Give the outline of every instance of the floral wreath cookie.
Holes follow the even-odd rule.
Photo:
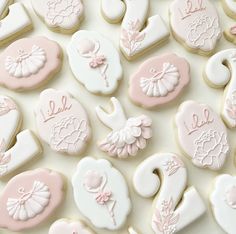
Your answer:
[[[41,1],[35,0],[31,0],[31,3],[35,11],[43,20],[48,27],[53,30],[56,31],[68,33],[72,33],[78,30],[78,28],[83,18],[84,12],[84,7],[82,1],[83,0],[39,0]]]
[[[48,219],[59,205],[61,205],[64,194],[64,183],[61,175],[55,172],[51,171],[47,169],[36,169],[36,170],[24,172],[16,176],[9,181],[2,193],[0,197],[0,208],[1,212],[0,227],[8,229],[17,232],[35,227],[44,221]]]
[[[205,205],[199,194],[193,186],[186,189],[187,185],[187,171],[184,164],[180,158],[174,154],[167,153],[163,154],[156,154],[147,158],[137,168],[133,177],[133,184],[136,191],[139,195],[146,198],[150,198],[158,193],[157,197],[154,200],[153,213],[151,223],[152,228],[155,234],[169,234],[178,232],[202,216],[206,211]],[[160,180],[159,175],[160,173],[164,179]]]
[[[236,4],[235,0],[221,0],[223,8],[226,14],[230,17],[234,19],[236,19]]]
[[[176,99],[189,83],[190,81],[190,68],[188,63],[185,59],[181,58],[174,54],[168,54],[162,56],[156,57],[149,59],[142,64],[137,71],[131,78],[129,91],[129,95],[132,100],[137,104],[142,106],[146,108],[151,108],[163,105],[172,101]]]
[[[111,157],[126,158],[130,156],[135,156],[139,150],[146,148],[147,142],[152,136],[152,131],[151,127],[152,125],[152,121],[147,115],[142,115],[138,117],[134,117],[127,119],[125,115],[124,111],[120,103],[116,98],[112,97],[111,102],[114,108],[113,112],[109,114],[104,111],[100,106],[96,107],[96,112],[97,116],[101,122],[112,130],[107,136],[104,140],[99,143],[99,148],[103,151],[108,153]]]
[[[188,49],[192,52],[197,53],[204,55],[208,55],[212,54],[215,48],[218,41],[221,37],[221,30],[219,21],[219,17],[217,11],[212,3],[208,0],[174,0],[170,7],[170,22],[173,34],[176,39]]]
[[[111,165],[109,161],[103,159],[97,160],[90,157],[84,157],[79,163],[75,174],[72,179],[72,183],[74,191],[74,198],[77,206],[81,213],[92,222],[93,225],[98,228],[105,228],[111,230],[115,230],[119,229],[124,225],[129,214],[131,210],[131,201],[130,201],[128,188],[125,180],[121,173]]]
[[[177,129],[177,133],[178,141],[180,146],[183,150],[191,159],[193,164],[201,168],[208,168],[212,170],[217,170],[221,169],[224,164],[226,159],[229,155],[229,147],[227,131],[222,121],[218,115],[208,106],[203,104],[199,104],[193,101],[186,101],[180,106],[175,118],[175,124]]]
[[[69,94],[67,92],[54,90],[55,89],[48,89],[43,91],[40,95],[40,101],[38,106],[35,112],[38,131],[40,136],[44,141],[50,145],[51,149],[57,152],[66,153],[71,155],[75,155],[79,154],[83,151],[87,144],[91,136],[91,132],[89,120],[87,114],[85,110],[80,103]]]
[[[0,55],[0,84],[10,89],[19,91],[28,90],[34,89],[44,84],[56,74],[60,70],[61,66],[61,62],[62,52],[60,46],[54,41],[52,41],[44,37],[36,37],[34,38],[25,38],[18,40],[14,42],[3,51]]]

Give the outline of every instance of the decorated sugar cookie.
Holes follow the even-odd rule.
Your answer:
[[[9,9],[8,10],[9,5],[13,3],[14,0],[1,0],[0,3],[0,19],[4,18],[7,14]]]
[[[85,110],[80,103],[69,94],[67,92],[54,90],[55,89],[48,89],[43,91],[40,95],[40,101],[38,106],[35,112],[38,131],[40,136],[45,142],[49,144],[54,151],[68,154],[72,155],[76,155],[81,153],[84,149],[87,143],[90,138],[91,132],[90,126],[87,114]]]
[[[229,145],[228,140],[227,131],[223,123],[218,115],[208,106],[204,104],[199,104],[193,101],[186,101],[181,105],[175,118],[175,124],[177,129],[177,133],[178,141],[180,146],[183,150],[191,159],[193,164],[201,168],[208,168],[212,170],[218,170],[222,168],[226,159],[229,154]]]
[[[101,122],[112,130],[103,141],[100,142],[98,146],[103,151],[108,153],[111,157],[126,158],[130,156],[135,156],[138,152],[140,150],[145,148],[148,140],[152,137],[152,128],[151,130],[152,123],[151,119],[145,115],[137,116],[139,117],[126,118],[123,108],[120,103],[116,98],[112,97],[111,100],[114,109],[112,113],[106,113],[100,106],[96,107],[96,112],[97,116]]]
[[[158,193],[158,194],[154,201],[153,212],[151,223],[152,228],[155,234],[176,233],[192,223],[204,214],[206,210],[206,208],[200,195],[193,186],[186,189],[187,183],[187,171],[184,164],[180,158],[174,154],[167,153],[163,154],[156,154],[147,158],[137,168],[133,177],[133,184],[136,191],[139,195],[146,198],[150,198]],[[161,174],[163,178],[161,181],[158,174]]]
[[[48,27],[53,30],[68,33],[72,33],[75,31],[77,31],[80,24],[83,18],[84,10],[82,0],[42,0],[38,1],[36,0],[31,0],[32,5],[35,11],[43,20]]]
[[[162,19],[159,15],[155,15],[147,19],[148,14],[149,10],[150,0],[124,0],[123,2],[119,0],[102,0],[101,5],[102,14],[107,21],[111,23],[115,23],[120,22],[123,17],[123,20],[121,26],[120,47],[125,57],[129,60],[133,59],[142,54],[146,51],[154,46],[159,44],[168,39],[169,35],[169,31]]]
[[[221,36],[221,30],[220,26],[219,17],[215,8],[212,2],[208,0],[174,0],[170,7],[170,22],[173,34],[176,39],[188,49],[192,52],[201,54],[206,55],[212,54],[215,48],[217,43]]]
[[[0,47],[8,42],[13,40],[17,37],[26,32],[31,30],[33,28],[31,19],[23,5],[24,4],[18,3],[16,3],[9,6],[9,12],[6,10],[8,6],[12,1],[9,1],[1,0],[0,11],[1,11],[0,22],[1,27],[0,34]],[[7,11],[8,13],[7,15],[6,15]],[[1,17],[5,16],[4,18]]]
[[[93,232],[88,228],[81,222],[80,221],[76,221],[64,219],[60,219],[60,220],[55,221],[51,226],[48,234],[94,234],[94,232]]]
[[[236,1],[234,0],[221,0],[223,7],[224,10],[226,14],[230,17],[234,19],[236,19]]]
[[[75,77],[80,82],[85,86],[87,90],[93,93],[97,93],[106,95],[114,92],[118,86],[118,82],[122,77],[123,72],[121,64],[119,55],[112,43],[105,38],[97,32],[90,31],[80,30],[73,35],[70,43],[67,49],[67,54],[68,52],[70,66]]]
[[[189,83],[190,81],[190,68],[188,63],[185,59],[181,58],[174,54],[167,54],[162,56],[149,59],[142,64],[134,75],[132,75],[130,83],[129,94],[130,98],[137,104],[143,106],[147,108],[151,108],[163,105],[172,101],[175,100]]]
[[[97,160],[90,157],[84,157],[78,164],[76,172],[72,178],[72,182],[74,193],[74,198],[77,206],[81,213],[92,222],[93,225],[98,228],[105,228],[111,230],[116,230],[120,228],[125,224],[127,217],[131,210],[131,201],[130,201],[128,188],[125,180],[121,173],[111,165],[109,161],[103,159]]]
[[[18,40],[14,42],[3,51],[0,55],[0,84],[10,89],[20,91],[33,89],[38,87],[44,84],[56,74],[60,70],[61,66],[61,60],[62,52],[60,46],[54,41],[52,41],[44,37],[36,37],[34,38],[25,38]]]
[[[51,171],[47,169],[36,169],[36,170],[24,172],[16,176],[9,181],[2,193],[0,197],[0,209],[1,211],[0,228],[5,228],[16,232],[21,231],[32,228],[38,225],[49,218],[58,206],[61,205],[64,193],[63,188],[63,181],[62,177],[58,173]]]
[[[228,29],[225,30],[224,33],[225,38],[230,42],[233,42],[231,43],[236,44],[236,25],[234,25]]]
[[[217,222],[226,233],[231,234],[235,234],[236,232],[236,225],[235,221],[236,215],[236,177],[226,174],[224,174],[217,177],[215,183],[214,191],[211,195],[210,200],[213,213],[214,216]]]

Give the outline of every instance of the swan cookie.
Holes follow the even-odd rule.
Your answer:
[[[40,101],[38,106],[35,112],[37,128],[40,136],[44,141],[50,145],[51,149],[57,152],[65,153],[71,155],[77,155],[81,153],[85,148],[91,136],[91,132],[89,120],[87,114],[85,110],[79,102],[68,93],[63,91],[59,91],[52,89],[45,89],[40,95]]]
[[[187,171],[183,162],[177,155],[169,153],[164,153],[162,154],[156,154],[147,158],[137,168],[133,177],[133,184],[136,191],[139,195],[146,198],[150,198],[158,193],[157,197],[154,200],[153,212],[151,222],[152,228],[155,234],[176,233],[192,223],[204,214],[206,210],[204,202],[199,194],[193,186],[187,188]],[[163,175],[160,181],[159,175]]]
[[[96,107],[96,112],[97,116],[101,122],[112,130],[103,141],[100,142],[98,146],[103,151],[107,153],[110,157],[126,158],[131,156],[135,156],[138,152],[138,151],[143,149],[147,147],[147,142],[152,136],[152,120],[147,116],[143,115],[136,117],[129,118],[127,119],[124,112],[123,108],[120,103],[116,98],[112,97],[111,102],[113,105],[113,112],[109,114],[104,111],[100,106]]]
[[[218,41],[221,37],[221,30],[220,26],[219,17],[216,9],[213,4],[208,0],[175,0],[171,3],[170,10],[170,23],[173,34],[176,40],[183,44],[186,48],[192,52],[197,53],[203,55],[209,55],[213,53],[215,48]]]
[[[229,145],[227,132],[226,128],[224,124],[218,115],[207,105],[203,104],[199,104],[193,101],[187,101],[182,103],[175,118],[175,123],[177,130],[177,134],[178,142],[183,151],[191,158],[193,164],[198,167],[203,168],[208,168],[212,170],[217,170],[221,169],[224,164],[226,159],[229,155]]]
[[[54,41],[49,40],[45,37],[36,37],[32,38],[25,38],[18,40],[14,42],[5,49],[0,55],[0,84],[10,89],[18,91],[22,91],[34,89],[44,84],[56,74],[60,70],[61,66],[62,52],[60,46]]]
[[[61,175],[56,172],[45,169],[36,169],[36,170],[24,172],[16,176],[10,180],[2,192],[0,199],[0,209],[1,211],[0,228],[5,228],[12,231],[17,232],[29,229],[35,227],[44,221],[48,219],[59,205],[61,205],[64,194],[64,183]]]
[[[130,201],[128,188],[125,180],[121,173],[111,165],[109,161],[102,159],[96,160],[91,157],[84,157],[78,164],[77,169],[72,179],[72,183],[74,192],[74,198],[77,206],[81,213],[92,222],[93,225],[98,228],[104,228],[110,230],[115,230],[119,229],[124,225],[129,214],[131,210],[131,201]]]
[[[117,0],[101,0],[101,6],[102,14],[107,21],[111,23],[118,23],[123,19],[121,26],[120,44],[120,48],[125,57],[129,60],[134,59],[148,50],[152,48],[156,45],[158,45],[165,41],[169,38],[169,31],[162,19],[159,15],[155,15],[147,19],[148,14],[149,10],[150,0],[123,0],[125,1]]]
[[[236,1],[234,0],[221,0],[223,8],[226,14],[230,17],[234,19],[236,19]]]
[[[36,13],[45,23],[50,29],[54,31],[58,31],[64,33],[72,33],[78,30],[80,24],[83,18],[84,12],[84,8],[82,0],[39,0],[41,1],[35,0],[31,0],[31,3]]]
[[[138,69],[138,70],[131,78],[129,90],[129,96],[133,102],[146,108],[151,108],[161,106],[170,102],[176,99],[183,91],[190,81],[190,67],[188,63],[185,59],[181,58],[174,54],[168,54],[157,57],[154,57],[149,59],[142,64]]]

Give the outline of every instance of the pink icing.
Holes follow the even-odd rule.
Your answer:
[[[230,28],[230,32],[232,35],[236,35],[236,26],[234,26]]]

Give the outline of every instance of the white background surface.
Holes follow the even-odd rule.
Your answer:
[[[112,164],[119,169],[125,176],[130,186],[130,192],[133,203],[133,209],[124,229],[119,231],[113,232],[93,229],[99,234],[117,233],[122,234],[128,234],[127,229],[130,224],[138,230],[140,234],[152,234],[150,223],[152,211],[152,199],[145,199],[138,196],[134,191],[131,184],[133,172],[138,164],[150,155],[160,152],[174,152],[181,155],[181,151],[178,147],[174,136],[173,119],[179,105],[182,101],[191,99],[208,104],[216,111],[220,112],[220,104],[224,90],[215,90],[208,87],[203,80],[202,72],[208,58],[189,53],[171,37],[168,43],[164,45],[160,48],[156,48],[133,62],[127,62],[122,55],[121,57],[124,70],[124,78],[114,95],[119,98],[125,109],[128,116],[137,116],[143,113],[150,116],[153,120],[154,136],[149,143],[147,148],[139,154],[136,158],[129,160],[123,160],[111,159]],[[68,91],[78,99],[86,108],[90,117],[93,133],[93,137],[88,148],[84,155],[76,157],[61,155],[53,152],[47,145],[43,143],[44,152],[41,158],[26,165],[22,168],[13,174],[16,174],[26,170],[42,167],[50,168],[58,171],[64,174],[67,182],[67,188],[66,199],[59,209],[46,222],[32,230],[22,232],[22,233],[43,234],[48,233],[49,225],[58,218],[68,218],[83,219],[75,205],[72,194],[72,189],[70,179],[76,168],[76,165],[81,157],[88,155],[98,158],[108,158],[104,153],[100,152],[95,143],[107,135],[106,134],[110,131],[98,121],[94,111],[95,106],[99,104],[106,106],[110,97],[102,97],[91,94],[80,84],[76,80],[73,76],[70,70],[65,49],[70,39],[70,35],[65,35],[51,32],[34,13],[30,4],[30,0],[22,0],[29,12],[33,20],[34,26],[34,30],[23,36],[34,36],[43,35],[55,40],[62,46],[64,53],[64,58],[63,67],[60,73],[50,82],[46,86],[31,92],[16,93],[0,87],[1,94],[8,95],[14,98],[18,103],[22,111],[24,120],[22,128],[29,128],[36,132],[35,120],[33,111],[35,106],[38,102],[39,94],[43,89],[51,87]],[[130,75],[135,72],[139,65],[149,57],[169,52],[173,52],[186,58],[189,62],[191,66],[191,75],[192,81],[186,92],[175,102],[163,108],[151,111],[148,111],[132,104],[127,95],[129,79]],[[188,169],[189,179],[189,185],[194,185],[203,197],[208,210],[206,215],[179,233],[183,234],[219,234],[223,233],[214,220],[210,210],[208,196],[212,190],[214,179],[218,174],[224,173],[235,174],[234,157],[234,151],[236,144],[236,130],[229,132],[231,148],[231,154],[222,170],[217,172],[195,168],[188,159],[182,156]],[[106,22],[101,15],[100,10],[100,0],[84,0],[85,10],[85,19],[81,25],[80,29],[95,30],[101,33],[112,41],[118,49],[120,25],[113,25]],[[151,5],[150,16],[157,13],[161,15],[168,25],[168,6],[172,0],[151,0]],[[233,24],[233,20],[227,17],[224,13],[219,0],[212,0],[218,9],[221,19],[222,30]],[[235,46],[222,38],[217,47],[217,51]],[[0,181],[0,193],[7,182],[10,177]],[[0,230],[0,234],[11,233],[10,231]],[[85,220],[87,224],[92,227],[90,223]],[[194,203],[192,207],[194,210]]]

